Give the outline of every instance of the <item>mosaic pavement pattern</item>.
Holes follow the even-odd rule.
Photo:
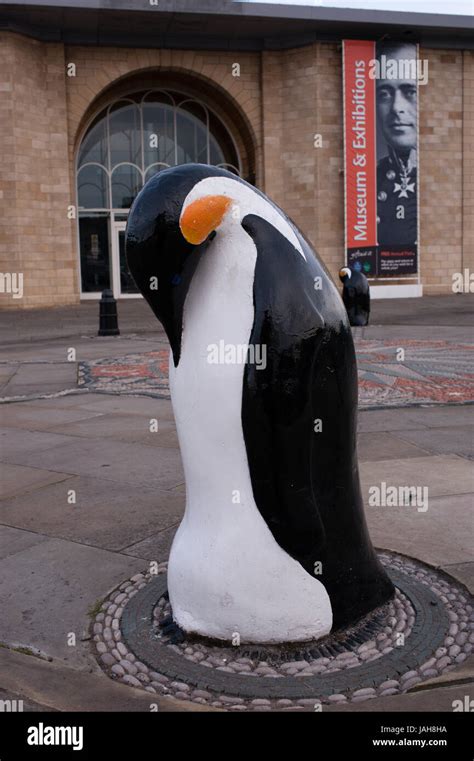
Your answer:
[[[367,409],[433,404],[458,404],[474,401],[474,344],[457,344],[444,341],[430,341],[406,340],[402,342],[358,339],[356,344],[359,378],[359,408]],[[147,395],[154,397],[169,398],[168,373],[168,361],[169,353],[167,349],[158,351],[79,363],[79,388],[110,393]]]

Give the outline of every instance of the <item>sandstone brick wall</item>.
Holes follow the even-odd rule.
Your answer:
[[[18,242],[18,231],[16,221],[16,193],[15,150],[13,74],[10,45],[5,44],[5,39],[0,39],[0,129],[2,136],[0,147],[1,154],[0,159],[0,272],[18,272],[20,267],[20,254]],[[9,302],[14,305],[11,296],[0,294],[0,306]]]
[[[427,58],[429,62],[429,79],[427,85],[419,87],[420,103],[420,136],[419,165],[421,276],[425,294],[452,292],[452,273],[461,271],[463,242],[463,84],[463,51],[430,50],[420,49],[420,58]]]
[[[463,51],[463,58],[463,154],[463,255],[462,268],[468,268],[474,274],[474,51]]]
[[[77,266],[72,241],[76,226],[67,217],[67,206],[71,202],[67,158],[67,127],[63,47],[59,44],[43,44],[22,36],[6,33],[0,35],[1,65],[0,70],[2,97],[1,115],[2,151],[0,165],[3,199],[0,234],[0,272],[22,272],[24,277],[24,297],[16,301],[8,294],[0,294],[0,307],[17,308],[71,303],[78,300]]]
[[[316,44],[301,49],[263,54],[262,75],[264,133],[264,170],[265,190],[288,214],[303,231],[324,260],[332,275],[336,277],[344,256],[344,223],[343,154],[342,73],[340,48],[334,44]],[[315,138],[318,134],[322,137],[322,147],[315,147]]]
[[[235,138],[244,162],[244,173],[254,169],[257,184],[287,211],[317,249],[334,277],[344,260],[344,224],[342,58],[340,44],[318,43],[294,50],[241,53],[141,50],[87,47],[38,42],[12,33],[0,34],[0,113],[2,136],[0,171],[0,200],[7,211],[0,217],[0,272],[23,271],[25,298],[13,301],[10,295],[0,293],[0,309],[73,303],[79,299],[77,236],[76,222],[67,219],[67,206],[75,203],[75,154],[90,119],[112,98],[125,93],[130,86],[170,86],[180,78],[218,114]],[[421,272],[425,293],[451,292],[452,273],[474,265],[474,52],[421,49],[420,55],[429,59],[429,84],[420,88],[420,152]],[[76,77],[65,76],[68,62],[76,65]],[[240,63],[240,77],[232,76],[232,64]],[[322,148],[313,145],[317,133],[322,136]]]

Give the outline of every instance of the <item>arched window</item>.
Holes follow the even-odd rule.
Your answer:
[[[202,103],[188,96],[165,90],[154,90],[143,93],[138,93],[113,102],[94,119],[82,141],[77,158],[77,193],[78,203],[82,294],[97,297],[104,288],[113,288],[116,297],[136,294],[137,290],[126,265],[124,250],[124,232],[127,213],[136,195],[147,180],[162,169],[189,162],[205,163],[223,167],[240,175],[240,161],[232,138],[220,120]]]

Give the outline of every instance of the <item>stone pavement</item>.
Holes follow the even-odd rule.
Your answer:
[[[150,560],[164,561],[184,508],[184,481],[170,400],[90,391],[77,388],[78,364],[166,350],[166,339],[143,302],[120,303],[122,336],[114,338],[95,337],[97,305],[73,308],[58,325],[56,309],[40,313],[3,313],[0,317],[0,339],[3,343],[0,370],[1,396],[26,399],[0,405],[0,603],[3,614],[0,620],[0,690],[25,697],[33,711],[45,706],[59,710],[89,705],[103,711],[107,703],[121,711],[148,704],[145,694],[112,682],[102,672],[91,652],[89,624],[101,600],[118,584],[146,567]],[[474,593],[474,556],[472,535],[474,407],[469,405],[364,410],[359,413],[359,456],[363,491],[370,530],[375,546],[413,556],[452,575]],[[360,331],[358,337],[367,342],[389,338],[404,346],[403,341],[452,341],[461,346],[473,342],[467,317],[473,299],[465,295],[390,303],[374,302],[374,325]],[[469,693],[474,667],[470,660],[457,683],[454,671],[428,690],[358,704],[357,710],[410,710],[448,710],[452,700]],[[415,507],[369,507],[369,487],[385,484],[429,486],[429,507],[424,513]],[[150,418],[158,418],[158,432],[150,432]],[[423,325],[416,324],[416,310]]]
[[[79,305],[30,310],[19,310],[1,313],[0,326],[0,345],[42,340],[49,341],[70,336],[97,334],[99,306],[97,301],[85,301]],[[452,327],[472,329],[472,317],[474,296],[467,294],[455,294],[446,296],[429,296],[418,299],[399,299],[372,300],[370,326],[406,326],[446,328]],[[156,333],[158,324],[147,304],[141,299],[121,300],[118,305],[119,325],[123,332],[129,334],[139,334]]]

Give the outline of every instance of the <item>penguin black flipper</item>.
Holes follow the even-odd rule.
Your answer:
[[[309,245],[295,229],[307,261],[293,245],[270,224],[258,216],[248,214],[241,223],[253,240],[257,251],[254,285],[255,318],[249,344],[266,347],[266,366],[246,363],[243,386],[242,423],[255,502],[278,544],[310,573],[325,585],[331,601],[334,629],[352,622],[390,598],[395,590],[374,553],[366,526],[359,484],[356,449],[357,374],[353,340],[345,311],[336,289],[324,267],[315,257]]]

